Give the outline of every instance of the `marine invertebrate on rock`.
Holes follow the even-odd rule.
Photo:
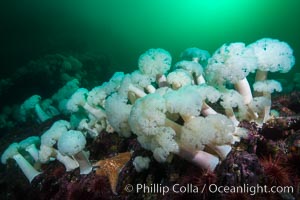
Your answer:
[[[144,148],[152,151],[155,159],[159,162],[165,162],[168,156],[172,153],[178,154],[184,158],[189,160],[202,167],[213,170],[218,163],[218,158],[206,152],[203,152],[205,145],[209,145],[223,160],[229,152],[231,147],[226,145],[231,143],[233,140],[234,125],[232,123],[227,117],[220,114],[210,115],[204,119],[203,117],[194,117],[185,121],[184,127],[167,118],[166,113],[167,112],[180,114],[181,116],[190,115],[200,115],[202,100],[197,98],[197,93],[195,93],[184,100],[185,96],[175,96],[165,98],[156,93],[145,96],[137,100],[131,111],[129,119],[129,124],[133,132],[138,136],[138,140]],[[168,98],[170,98],[170,106],[168,106]],[[188,102],[188,104],[183,104],[183,102]],[[198,122],[203,120],[203,123]]]
[[[135,168],[137,172],[140,172],[149,168],[150,158],[148,157],[136,156],[138,157],[135,157],[133,161],[133,165]]]
[[[220,47],[213,55],[209,60],[205,73],[206,73],[206,77],[210,83],[215,84],[222,85],[228,82],[234,84],[236,90],[243,96],[244,102],[247,106],[252,100],[252,94],[249,83],[246,78],[248,74],[255,71],[257,66],[257,62],[252,49],[246,47],[244,43],[233,43],[229,44],[225,44]]]
[[[203,68],[198,62],[183,60],[184,61],[177,62],[174,67],[176,69],[174,70],[179,69],[183,70],[189,74],[192,79],[194,84],[203,84],[207,81],[204,80]]]
[[[221,93],[221,101],[220,103],[225,110],[225,113],[228,118],[233,122],[235,126],[238,126],[240,122],[239,121],[236,115],[237,115],[234,111],[234,108],[238,108],[239,112],[239,114],[237,114],[242,118],[240,119],[246,118],[246,112],[247,108],[246,107],[243,103],[243,98],[237,91],[233,90],[226,90],[226,91]]]
[[[105,117],[106,117],[105,112],[103,109],[99,108],[97,109],[91,106],[87,103],[88,90],[84,88],[78,88],[73,94],[68,101],[66,105],[67,110],[72,113],[73,112],[78,112],[80,108],[84,109],[86,112],[92,115],[99,120]]]
[[[192,83],[192,77],[185,70],[177,69],[171,72],[167,75],[167,82],[171,85],[174,90],[176,90],[186,85],[191,85]]]
[[[70,128],[70,124],[68,121],[62,120],[57,120],[41,137],[41,144],[39,152],[39,161],[42,163],[46,163],[50,161],[51,157],[56,159],[63,163],[66,169],[66,171],[70,171],[78,167],[78,163],[68,156],[64,156],[56,149],[54,147],[57,143],[58,140],[64,132],[67,132]]]
[[[269,104],[265,104],[262,113],[264,114],[263,118],[263,122],[265,122],[270,118],[271,100],[271,93],[276,92],[274,91],[281,92],[282,90],[281,83],[275,80],[265,80],[263,81],[256,81],[253,85],[254,92],[255,91],[260,92],[264,98],[266,98]]]
[[[270,186],[288,186],[292,185],[290,176],[290,172],[288,168],[282,165],[280,157],[275,157],[274,160],[271,156],[264,158],[260,159],[260,162],[263,168],[265,177],[266,179],[266,183]]]
[[[19,146],[17,143],[12,143],[4,152],[1,157],[1,160],[2,164],[6,164],[8,159],[14,159],[26,177],[29,181],[30,182],[37,176],[40,174],[24,157],[18,152]]]
[[[128,99],[123,96],[119,95],[118,93],[114,93],[110,97],[109,96],[105,102],[105,107],[107,118],[107,119],[110,124],[119,135],[125,137],[130,137],[131,135],[131,130],[128,123],[128,119],[132,106],[133,105],[127,104]]]
[[[87,174],[91,172],[92,171],[92,167],[85,152],[82,150],[84,149],[86,144],[86,140],[84,136],[80,131],[70,130],[69,131],[62,133],[61,137],[58,140],[58,150],[64,155],[70,156],[72,157],[78,162],[80,170],[80,174]]]
[[[139,70],[143,73],[148,75],[155,79],[158,74],[165,74],[170,68],[172,59],[170,53],[163,49],[157,48],[159,49],[150,49],[148,50],[140,56],[138,60],[138,64]]]
[[[65,109],[66,107],[65,103],[66,104],[68,100],[77,89],[79,89],[79,80],[75,79],[71,79],[73,80],[68,81],[65,85],[58,89],[56,93],[53,94],[51,98],[53,101],[53,102],[59,110],[61,112],[65,114],[66,114],[69,112]]]
[[[119,154],[113,157],[98,161],[98,162],[94,164],[94,166],[96,169],[96,174],[102,176],[106,176],[109,180],[111,187],[112,192],[115,194],[117,194],[117,190],[118,178],[120,172],[125,165],[130,159],[131,157],[131,153],[129,152],[122,152],[124,153],[119,153]]]
[[[205,67],[209,58],[210,58],[210,53],[208,51],[201,49],[200,49],[196,47],[190,47],[192,48],[188,48],[183,51],[180,56],[182,59],[199,63],[203,66]]]
[[[70,122],[62,121],[54,123],[51,128],[42,135],[39,156],[39,160],[44,164],[55,166],[57,162],[48,163],[55,158],[63,163],[68,171],[78,168],[78,162],[70,157],[80,157],[84,160],[78,160],[80,164],[86,164],[86,168],[80,168],[81,174],[91,173],[92,168],[86,156],[82,152],[84,147],[91,152],[91,159],[106,157],[113,152],[122,152],[135,149],[134,161],[129,163],[121,174],[122,178],[132,172],[133,178],[138,177],[136,181],[145,181],[149,173],[151,183],[160,182],[168,184],[181,173],[177,170],[168,181],[168,168],[175,168],[179,165],[198,167],[211,172],[203,172],[202,177],[198,184],[209,183],[214,180],[214,173],[218,174],[223,185],[258,184],[262,176],[268,184],[275,182],[269,176],[263,177],[261,164],[258,160],[257,155],[270,153],[263,151],[260,147],[266,144],[272,148],[285,143],[282,139],[290,136],[299,124],[287,129],[288,125],[292,120],[280,120],[288,124],[274,135],[279,135],[278,141],[272,142],[270,138],[266,137],[267,133],[264,126],[260,127],[257,123],[264,117],[265,106],[271,106],[270,94],[253,99],[246,77],[257,68],[257,57],[251,48],[242,43],[225,44],[218,49],[208,61],[209,53],[195,48],[189,49],[182,55],[185,60],[178,62],[171,70],[171,55],[163,49],[151,49],[142,54],[137,62],[139,69],[127,74],[116,72],[110,80],[98,86],[89,85],[90,90],[79,88],[79,81],[74,79],[49,100],[44,102],[49,113],[56,112],[51,101],[64,115],[58,117],[71,117]],[[122,168],[131,157],[130,153],[126,152],[113,157],[95,163],[96,172],[105,182],[108,177],[113,193],[117,193],[118,174]],[[80,190],[80,184],[72,184],[91,177],[95,175],[81,176],[75,171],[63,174],[64,179],[60,184],[67,184],[63,189],[70,188],[69,198],[73,198],[78,194],[88,194]],[[279,170],[273,170],[270,161],[263,162],[265,166],[265,171],[276,173],[283,173]],[[71,57],[68,61],[62,60],[63,70],[72,69]],[[258,86],[263,82],[255,82],[255,91],[260,87],[272,90],[276,87]],[[148,170],[143,173],[136,172],[148,167],[149,161],[154,159],[159,162],[152,162]],[[280,147],[280,151],[272,151],[276,156],[288,149]],[[285,50],[275,49],[279,52],[279,61],[287,55],[281,55]],[[249,135],[238,145],[242,136]],[[149,156],[149,159],[142,159],[138,156]],[[189,164],[178,157],[185,159],[194,164]],[[242,126],[249,130],[240,132]],[[110,130],[119,134],[107,134]],[[55,120],[48,120],[49,125]],[[32,116],[38,118],[34,111]],[[2,121],[6,121],[6,117],[2,117]],[[92,143],[88,136],[92,136]],[[280,163],[279,166],[288,166]],[[36,104],[31,108],[36,109]],[[59,151],[55,149],[57,144]],[[61,169],[59,174],[63,173]]]
[[[26,100],[24,102],[20,107],[20,117],[21,121],[26,121],[27,117],[30,116],[32,117],[32,114],[35,114],[38,122],[43,122],[49,119],[51,117],[40,107],[41,96],[37,95],[33,95]],[[35,118],[34,116],[33,118]]]
[[[37,163],[39,160],[39,158],[37,146],[38,145],[40,144],[40,138],[37,136],[32,136],[30,137],[29,137],[23,140],[19,143],[20,149],[23,149],[29,153]]]
[[[194,176],[192,182],[196,186],[199,188],[205,188],[205,190],[201,191],[201,195],[202,199],[209,199],[210,193],[209,188],[205,186],[211,186],[209,185],[216,184],[217,182],[217,174],[215,172],[208,170],[202,170],[201,174],[198,175],[200,176]]]
[[[286,43],[278,40],[277,39],[267,38],[262,38],[251,44],[247,46],[252,49],[257,59],[257,65],[258,69],[256,73],[256,81],[260,81],[268,79],[267,78],[267,73],[270,72],[277,72],[286,73],[294,66],[295,62],[295,58],[293,55],[293,51],[290,46]]]

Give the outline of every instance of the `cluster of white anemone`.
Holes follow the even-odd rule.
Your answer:
[[[262,123],[268,121],[271,103],[271,93],[275,91],[281,91],[281,84],[274,80],[267,80],[267,72],[288,72],[293,66],[295,62],[292,49],[286,43],[273,39],[265,38],[248,45],[240,42],[222,45],[211,57],[207,51],[196,48],[186,49],[181,55],[182,60],[172,65],[172,57],[165,49],[151,49],[142,54],[138,60],[138,69],[131,73],[116,72],[109,81],[91,89],[81,88],[79,82],[75,79],[70,81],[49,99],[42,101],[40,96],[35,95],[26,100],[20,107],[20,118],[25,121],[28,115],[36,117],[37,121],[42,122],[59,113],[70,116],[70,121],[57,121],[41,137],[40,145],[32,156],[36,162],[46,163],[52,160],[56,159],[64,164],[67,171],[73,170],[79,166],[82,174],[88,174],[92,169],[87,154],[84,150],[86,143],[85,137],[95,138],[104,130],[108,132],[117,132],[120,137],[131,137],[134,132],[142,147],[153,152],[154,159],[159,162],[165,162],[170,160],[174,154],[178,155],[205,169],[214,170],[221,160],[225,159],[231,150],[231,146],[248,132],[238,127],[240,120],[247,120]],[[2,154],[2,163],[6,163],[7,159],[14,158],[30,181],[40,173],[20,154],[21,144],[14,143]],[[146,158],[135,159],[134,164],[138,171],[148,167],[150,160]],[[257,72],[257,77],[252,90],[247,80],[248,74]],[[223,111],[217,112],[214,106],[223,107]],[[256,90],[255,97],[251,93]]]

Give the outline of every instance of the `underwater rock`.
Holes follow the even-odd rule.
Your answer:
[[[263,173],[261,166],[259,163],[259,160],[256,154],[251,154],[245,151],[236,151],[234,152],[233,152],[228,156],[226,160],[224,160],[217,170],[217,173],[220,175],[218,183],[221,185],[227,185],[236,186],[244,184],[255,185],[259,183],[259,178]]]

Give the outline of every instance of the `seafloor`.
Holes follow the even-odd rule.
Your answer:
[[[67,200],[88,199],[192,199],[300,199],[300,110],[300,92],[292,92],[291,94],[274,97],[271,108],[279,111],[280,117],[271,119],[260,128],[255,123],[241,122],[240,126],[248,129],[250,133],[248,138],[235,145],[231,153],[217,168],[214,172],[204,171],[175,155],[169,163],[162,164],[158,163],[152,158],[149,169],[140,173],[136,172],[131,161],[137,155],[146,155],[151,158],[152,153],[141,148],[134,135],[129,138],[122,138],[117,135],[103,132],[94,141],[89,141],[90,159],[93,162],[114,156],[122,152],[133,151],[131,159],[120,172],[117,190],[117,195],[112,193],[108,178],[91,173],[87,175],[80,175],[78,169],[71,172],[65,172],[64,166],[56,161],[41,166],[43,173],[36,177],[31,185],[13,161],[9,161],[7,165],[0,165],[0,199],[20,199],[24,200],[45,199],[63,199]],[[221,186],[254,186],[258,185],[267,187],[278,186],[292,186],[294,191],[290,193],[279,192],[275,193],[260,192],[252,196],[250,191],[243,193],[213,193],[209,191],[207,186],[204,191],[179,193],[169,192],[163,195],[161,191],[128,192],[124,189],[128,183],[135,187],[137,184],[156,185],[161,187],[165,186],[172,187],[175,183],[186,187],[192,185],[202,189],[204,185],[215,184]],[[40,135],[51,126],[53,122],[64,117],[58,116],[39,125],[26,124],[15,128],[1,137],[0,144],[0,153],[13,141],[19,141],[29,136]]]

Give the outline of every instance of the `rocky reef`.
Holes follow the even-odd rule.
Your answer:
[[[175,155],[168,162],[161,164],[151,157],[152,153],[142,148],[135,136],[124,138],[120,137],[115,133],[108,133],[104,131],[95,139],[88,142],[91,162],[112,158],[123,152],[133,151],[130,160],[124,164],[118,176],[116,190],[114,195],[108,176],[96,174],[96,168],[92,173],[85,175],[80,175],[79,170],[67,172],[62,164],[55,160],[47,164],[41,165],[43,173],[38,175],[30,185],[22,173],[15,165],[13,161],[9,161],[7,165],[1,165],[0,176],[0,199],[7,199],[84,199],[188,199],[252,199],[253,196],[257,199],[295,199],[300,198],[299,190],[300,174],[299,166],[300,162],[300,119],[299,115],[300,97],[300,92],[294,92],[289,95],[282,95],[274,97],[272,107],[279,112],[279,116],[271,118],[261,127],[246,121],[241,122],[240,126],[246,128],[249,132],[249,137],[234,145],[232,151],[222,163],[218,165],[215,171],[203,170]],[[1,149],[14,140],[40,134],[49,127],[52,122],[63,118],[58,116],[50,120],[35,126],[30,125],[22,127],[22,131],[17,127],[1,139]],[[273,186],[284,187],[290,185],[293,189],[293,193],[279,192],[274,193],[258,192],[253,195],[250,191],[244,193],[224,192],[212,192],[212,188],[208,189],[208,185],[225,186],[242,186],[253,187],[258,185],[265,186],[269,189]],[[133,160],[137,155],[149,156],[151,159],[149,168],[139,173],[134,169]],[[147,191],[137,190],[138,183],[153,187]],[[163,194],[162,189],[166,187],[171,188],[178,185],[177,190],[168,192]],[[128,190],[128,183],[132,186],[132,191]],[[178,192],[181,186],[183,191]],[[205,190],[200,190],[205,186]],[[195,187],[199,189],[196,192]]]

